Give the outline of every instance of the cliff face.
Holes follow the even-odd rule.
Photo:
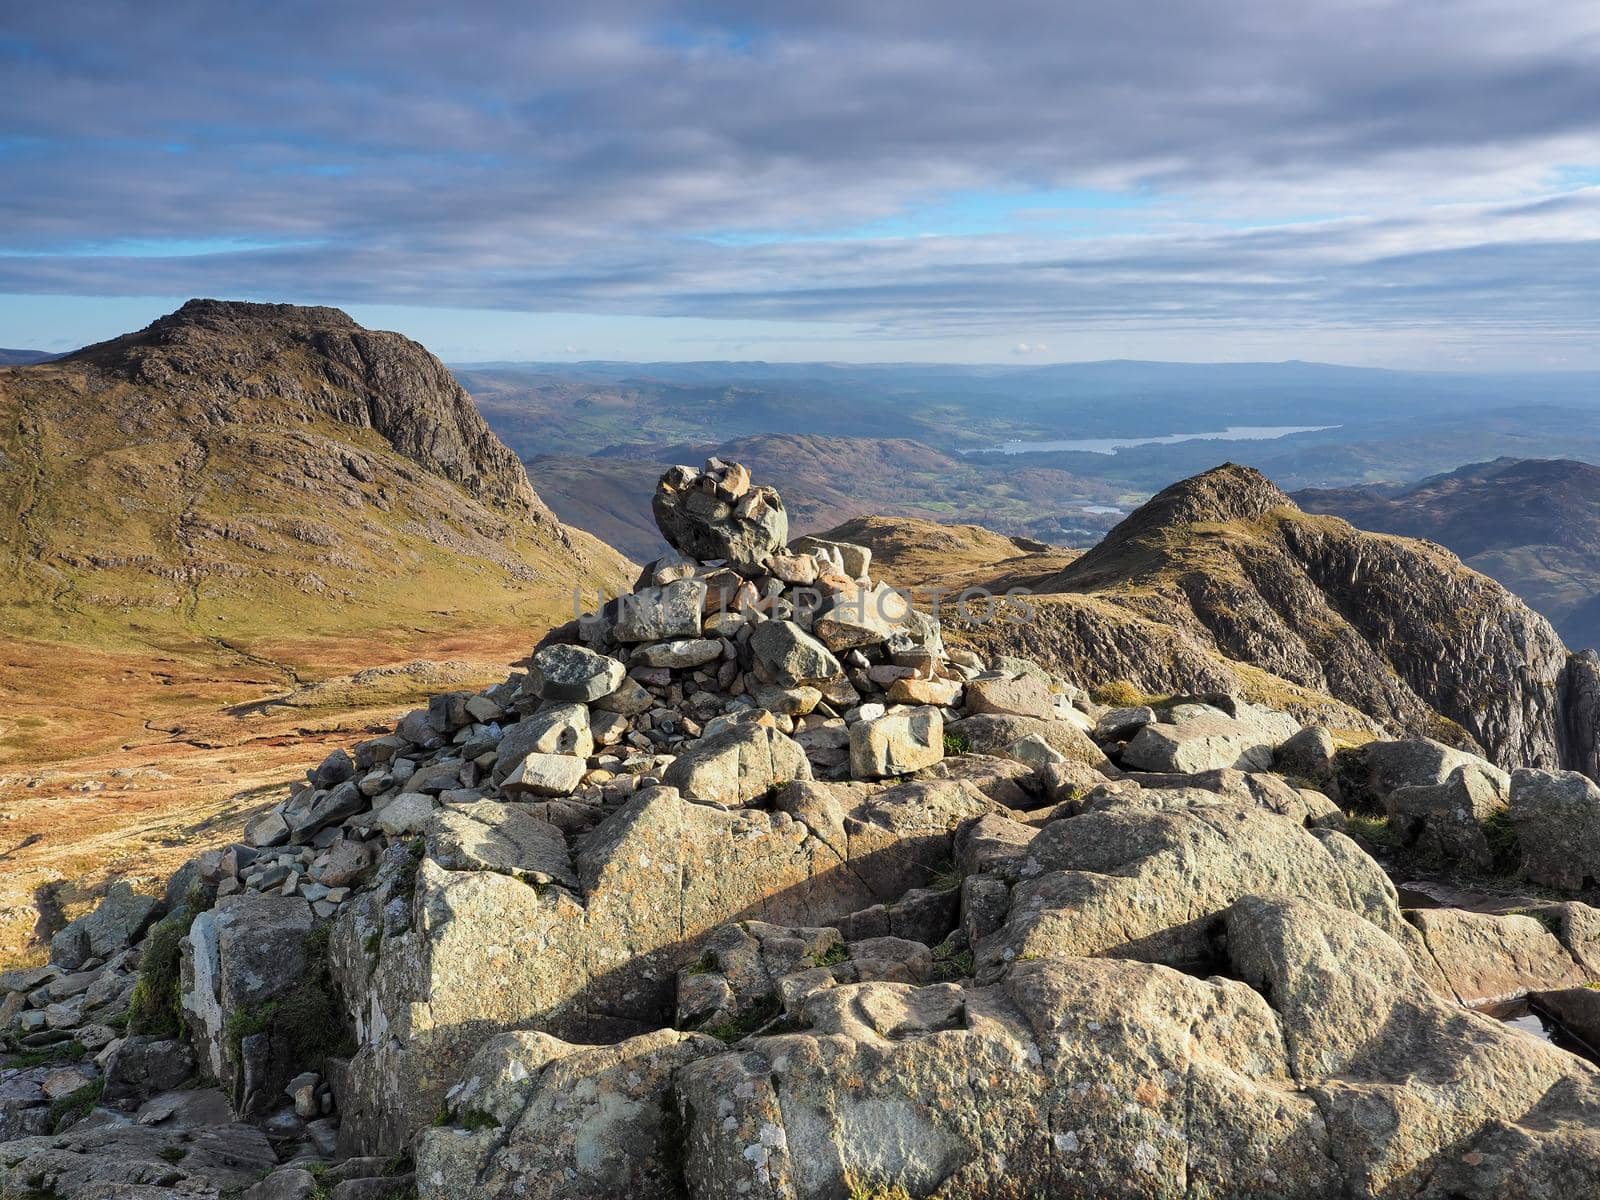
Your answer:
[[[1364,529],[1433,540],[1461,557],[1468,566],[1499,581],[1549,619],[1568,645],[1578,649],[1600,644],[1600,467],[1570,460],[1523,460],[1506,458],[1468,465],[1407,487],[1381,486],[1305,490],[1293,498],[1306,511],[1339,516]]]
[[[1358,709],[1386,727],[1479,744],[1501,764],[1551,767],[1593,760],[1591,726],[1567,711],[1568,653],[1549,623],[1516,597],[1434,544],[1361,531],[1338,519],[1306,514],[1257,471],[1230,464],[1171,486],[1127,518],[1097,548],[1037,585],[1037,591],[1095,600],[1102,625],[1120,612],[1169,628],[1175,648],[1153,655],[1148,635],[1127,639],[1143,657],[1112,656],[1131,681],[1157,690],[1177,676],[1194,677],[1196,652],[1221,662],[1209,675],[1245,664]],[[1103,646],[1120,640],[1086,632],[1098,645],[1066,650],[1084,623],[1079,603],[1043,606],[1057,658],[1106,662]],[[1025,631],[1008,635],[1025,643]]]
[[[324,418],[349,426],[376,431],[401,455],[458,485],[475,498],[500,510],[553,520],[533,490],[516,456],[498,440],[444,364],[420,345],[396,333],[366,330],[337,308],[193,300],[139,332],[83,349],[61,360],[63,366],[86,367],[131,384],[167,418],[189,429],[258,423],[290,424]],[[131,420],[161,420],[161,415],[128,412]]]

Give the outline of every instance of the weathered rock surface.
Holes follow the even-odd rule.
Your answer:
[[[778,731],[764,726],[743,726],[701,741],[697,747],[678,757],[665,772],[662,782],[677,789],[685,799],[734,808],[763,796],[775,786],[797,779],[811,779],[811,768],[802,747]]]
[[[635,594],[548,634],[523,674],[483,691],[437,695],[384,735],[327,756],[236,844],[197,857],[166,893],[172,912],[138,943],[113,905],[78,925],[52,967],[0,975],[0,1033],[34,1065],[0,1068],[0,1190],[82,1197],[245,1194],[255,1200],[505,1196],[837,1199],[843,1195],[1222,1197],[1571,1198],[1600,1190],[1600,1070],[1463,1006],[1530,994],[1586,1023],[1585,983],[1600,975],[1600,912],[1576,900],[1531,903],[1501,916],[1439,908],[1403,913],[1385,870],[1342,831],[1377,836],[1336,806],[1389,817],[1388,853],[1499,871],[1511,856],[1556,887],[1589,885],[1588,819],[1600,794],[1580,775],[1500,769],[1437,740],[1351,742],[1196,678],[1142,704],[1122,686],[1115,712],[1032,660],[955,648],[914,608],[885,620],[848,617],[850,599],[892,595],[848,545],[780,543],[733,565],[674,553],[643,570]],[[737,464],[713,463],[690,480],[719,538],[749,540],[737,506],[761,492]]]
[[[788,540],[788,518],[781,499],[772,487],[750,487],[748,472],[741,466],[708,463],[705,471],[675,466],[660,478],[652,504],[653,515],[667,542],[689,557],[702,560],[723,560],[738,569],[756,571]]]
[[[1516,830],[1525,876],[1533,882],[1571,891],[1593,886],[1600,877],[1600,786],[1578,772],[1523,769],[1513,772],[1510,790],[1510,818]]]

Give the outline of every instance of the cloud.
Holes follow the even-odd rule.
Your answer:
[[[1011,354],[1019,356],[1047,353],[1049,349],[1047,345],[1040,343],[1019,342],[1012,347]]]
[[[470,3],[443,10],[409,0],[347,5],[88,0],[84,4],[13,6],[0,45],[0,285],[13,293],[253,295],[323,301],[851,322],[886,337],[938,337],[957,327],[1056,329],[1068,325],[1220,329],[1364,324],[1390,330],[1527,329],[1557,340],[1591,328],[1600,221],[1591,180],[1600,158],[1600,8],[1557,0],[1362,1],[1190,0],[1139,7],[1037,1],[978,8],[951,0],[776,6],[607,0],[583,6]],[[887,237],[878,230],[954,211],[949,197],[1016,197],[1016,211],[951,236]],[[1103,210],[1061,206],[1061,191],[1140,201]]]

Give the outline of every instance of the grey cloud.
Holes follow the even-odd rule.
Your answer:
[[[1429,212],[1432,202],[1482,198],[1564,162],[1600,164],[1600,9],[1563,0],[1374,1],[1187,0],[1150,4],[912,2],[781,4],[258,4],[91,2],[9,7],[0,46],[0,247],[0,286],[12,291],[160,294],[206,291],[332,300],[855,321],[906,333],[963,323],[1011,330],[1019,317],[1061,321],[1350,320],[1591,321],[1597,209],[1590,193],[1454,217]],[[1360,196],[1361,221],[1254,231],[1204,230],[1059,241],[1041,234],[894,242],[828,240],[828,233],[951,191],[1089,188],[1181,193],[1179,208],[1225,216],[1232,205],[1295,215],[1306,197]],[[311,245],[170,259],[54,254],[61,246],[129,239],[287,241]],[[744,229],[819,237],[789,244],[717,244],[700,235]],[[1558,233],[1530,236],[1529,223],[1564,221]]]

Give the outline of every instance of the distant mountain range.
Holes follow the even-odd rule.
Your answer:
[[[1470,566],[1505,584],[1550,619],[1570,647],[1600,647],[1600,466],[1566,459],[1534,460],[1503,458],[1476,463],[1408,485],[1381,485],[1336,489],[1305,489],[1294,496],[1304,510],[1337,515],[1365,529],[1433,540],[1451,550]]]
[[[58,356],[50,352],[30,350],[0,348],[0,366],[29,365],[45,362]]]
[[[913,438],[945,451],[980,449],[1014,441],[1209,432],[1237,426],[1367,425],[1396,419],[1429,420],[1534,404],[1588,408],[1600,403],[1600,372],[1529,375],[1407,372],[1306,363],[1199,364],[1115,361],[1030,367],[899,364],[640,363],[500,364],[454,368],[497,432],[521,455],[591,452],[604,445],[721,441],[741,436],[790,433],[843,437]]]

